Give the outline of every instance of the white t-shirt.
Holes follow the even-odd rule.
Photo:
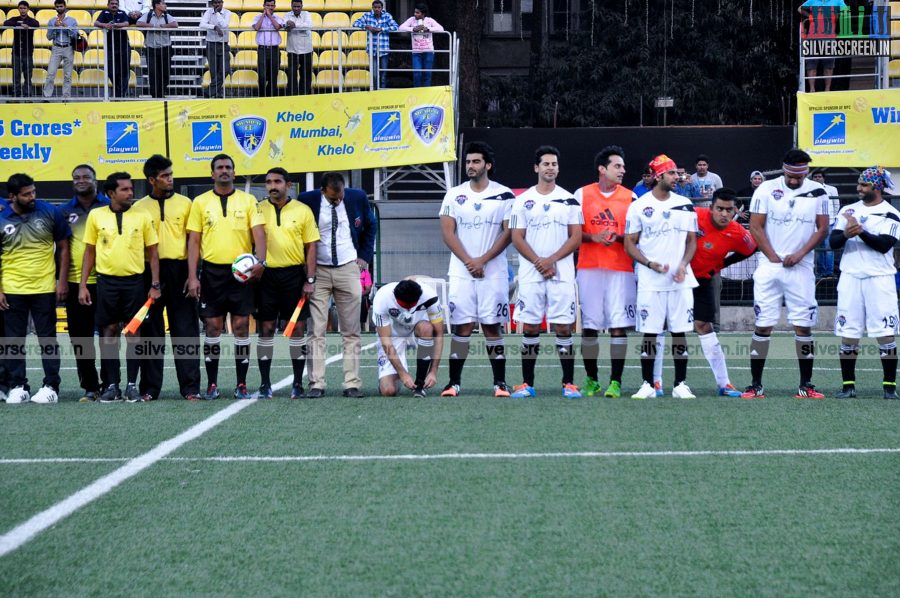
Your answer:
[[[581,207],[571,193],[557,185],[552,192],[546,195],[539,193],[535,187],[531,187],[515,199],[510,217],[510,229],[525,229],[525,240],[538,257],[548,257],[557,251],[569,238],[569,225],[583,225],[583,216]],[[555,264],[556,272],[555,280],[566,282],[575,282],[574,256],[570,254]],[[520,283],[541,282],[546,280],[527,259],[520,259],[518,276]]]
[[[472,257],[482,256],[490,249],[502,233],[502,223],[509,220],[515,196],[509,188],[491,180],[484,191],[475,192],[468,181],[449,190],[445,195],[440,208],[440,216],[448,216],[456,220],[456,233],[466,252]],[[500,279],[507,280],[508,274],[505,250],[484,265],[484,279]],[[462,261],[455,255],[451,253],[448,276],[453,277],[472,278]]]
[[[697,233],[697,217],[691,199],[671,192],[666,200],[658,200],[652,192],[648,192],[632,203],[628,210],[626,218],[626,234],[640,233],[638,245],[642,253],[649,261],[669,265],[669,272],[659,273],[642,264],[636,264],[639,289],[665,291],[697,287],[697,282],[689,263],[686,267],[686,275],[684,281],[676,283],[673,278],[685,254],[687,234],[691,232]]]
[[[723,187],[723,183],[719,175],[708,171],[705,177],[701,177],[696,173],[692,174],[690,178],[697,185],[700,190],[702,197],[707,199],[711,199],[714,192],[715,191]]]
[[[856,236],[846,241],[840,263],[841,275],[848,275],[858,278],[865,278],[873,276],[894,275],[896,271],[892,250],[884,254],[868,246],[860,237]],[[888,235],[900,240],[900,213],[885,200],[873,206],[866,206],[861,200],[840,209],[835,225],[835,230],[845,230],[847,223],[846,216],[853,216],[866,232],[876,235]]]
[[[765,231],[772,248],[781,259],[799,250],[817,230],[816,219],[818,215],[829,216],[830,202],[826,190],[817,182],[806,179],[798,189],[791,189],[786,185],[783,176],[775,179],[764,181],[752,195],[750,213],[766,214]],[[808,252],[802,262],[805,266],[812,267],[814,262],[813,252]]]
[[[394,290],[398,283],[394,282],[381,287],[375,294],[372,307],[374,324],[379,327],[391,325],[393,336],[408,336],[412,334],[417,323],[425,319],[437,324],[443,322],[443,312],[435,290],[427,285],[419,283],[422,289],[422,293],[416,305],[410,309],[406,309],[398,304],[394,295]]]

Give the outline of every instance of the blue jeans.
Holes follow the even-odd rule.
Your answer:
[[[378,57],[378,68],[379,74],[378,78],[379,82],[379,88],[383,89],[388,87],[387,82],[387,71],[388,67],[389,55],[387,54],[383,54]]]
[[[431,73],[434,62],[434,52],[418,52],[412,54],[413,76],[413,83],[414,87],[431,86]]]
[[[826,251],[816,251],[815,255],[816,273],[816,277],[830,276],[834,276],[834,253],[830,250],[830,246],[828,240],[828,236],[819,246],[820,249],[829,249]]]

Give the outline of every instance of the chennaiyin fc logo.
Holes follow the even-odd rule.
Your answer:
[[[441,106],[427,105],[413,109],[410,113],[412,127],[419,139],[427,145],[430,145],[437,137],[441,130],[444,118],[444,110]]]
[[[231,130],[236,143],[245,154],[249,157],[253,157],[262,146],[266,134],[267,126],[267,121],[263,117],[255,116],[245,116],[232,121],[231,126]]]

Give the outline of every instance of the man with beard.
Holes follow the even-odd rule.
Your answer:
[[[56,338],[56,302],[65,300],[68,290],[64,268],[57,279],[54,253],[58,254],[61,264],[69,264],[69,237],[71,233],[61,211],[47,202],[36,200],[36,190],[33,179],[26,174],[13,174],[6,183],[9,205],[0,212],[0,310],[4,311],[5,333],[3,352],[7,361],[10,391],[6,399],[7,404],[18,404],[30,401],[47,404],[58,402],[60,360]],[[30,317],[33,322],[35,331],[40,343],[42,364],[44,372],[43,387],[32,396],[26,375],[25,342]]]
[[[884,169],[878,166],[864,170],[858,179],[857,188],[860,200],[841,209],[829,242],[833,249],[844,248],[840,264],[841,274],[839,282],[835,334],[841,338],[841,367],[844,388],[835,396],[840,399],[856,398],[855,365],[864,326],[868,335],[877,339],[883,371],[882,391],[884,399],[897,399],[896,385],[897,351],[895,336],[900,317],[898,310],[892,250],[900,236],[900,212],[883,200],[882,192],[891,182]]]
[[[157,233],[158,241],[160,298],[154,303],[142,328],[142,336],[149,340],[150,354],[142,359],[139,391],[145,401],[159,399],[164,377],[165,331],[163,311],[167,314],[176,372],[181,396],[188,400],[199,400],[200,377],[199,362],[199,322],[196,299],[186,295],[188,274],[187,257],[187,225],[192,205],[191,200],[185,196],[175,193],[172,163],[167,157],[156,154],[146,160],[143,171],[150,188],[150,194],[134,203],[132,210],[149,214]],[[145,290],[152,288],[151,269],[147,266],[144,271]]]
[[[609,146],[601,149],[594,161],[599,181],[576,190],[575,196],[583,212],[582,243],[579,253],[576,278],[581,300],[582,324],[582,354],[587,377],[582,387],[586,396],[593,396],[602,391],[598,381],[599,330],[609,329],[611,366],[610,382],[603,396],[619,399],[627,347],[627,329],[635,326],[636,284],[632,259],[627,254],[624,247],[625,220],[628,209],[635,198],[633,192],[621,185],[625,173],[623,149],[617,146]]]
[[[829,215],[829,199],[822,185],[806,178],[809,171],[810,156],[802,150],[792,148],[783,158],[783,176],[762,183],[752,197],[750,231],[763,255],[754,274],[754,308],[756,322],[751,344],[751,383],[741,396],[748,399],[765,397],[762,376],[768,351],[771,332],[780,319],[782,301],[786,305],[788,321],[795,329],[795,346],[800,372],[800,381],[795,398],[823,399],[824,395],[815,389],[811,381],[814,361],[814,347],[811,331],[817,320],[813,251],[828,233]]]
[[[666,155],[659,155],[650,162],[658,182],[651,192],[630,205],[627,213],[625,251],[638,263],[637,311],[637,330],[643,333],[641,356],[642,385],[632,398],[643,399],[657,396],[653,383],[654,358],[657,351],[656,336],[667,328],[671,334],[675,376],[672,394],[673,398],[692,399],[696,397],[686,383],[688,357],[685,333],[693,328],[693,297],[692,288],[698,286],[690,265],[696,249],[697,218],[691,200],[673,192],[678,178],[676,163]]]

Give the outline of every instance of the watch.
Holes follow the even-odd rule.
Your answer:
[[[316,277],[314,276],[310,277],[307,277],[306,282],[309,284],[315,284],[316,280]]]
[[[267,261],[264,259],[258,261],[258,263],[264,267],[265,268],[267,268]]]
[[[161,289],[161,284],[158,282],[152,282],[150,286],[152,289],[159,290]]]

